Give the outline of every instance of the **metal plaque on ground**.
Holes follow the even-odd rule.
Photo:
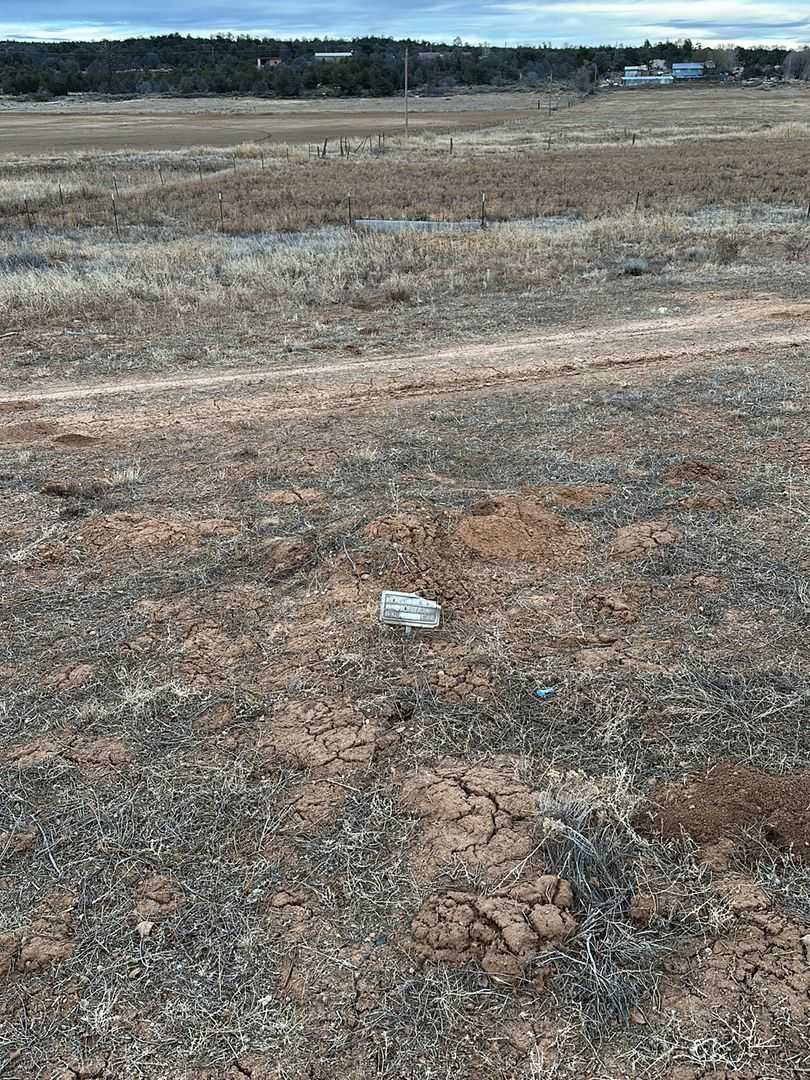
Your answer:
[[[380,598],[379,621],[384,624],[402,626],[408,628],[434,629],[439,626],[441,618],[441,606],[437,603],[414,594],[391,591],[383,591]]]

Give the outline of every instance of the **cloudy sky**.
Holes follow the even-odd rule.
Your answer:
[[[793,46],[810,42],[810,5],[804,0],[571,0],[392,0],[384,5],[377,0],[357,0],[350,4],[333,0],[300,0],[282,5],[272,0],[198,0],[193,4],[177,0],[0,0],[0,38],[98,39],[167,32],[196,33],[255,33],[281,37],[350,36],[369,34],[449,40],[458,35],[470,42],[510,43],[627,43],[688,36],[703,43],[766,43]]]

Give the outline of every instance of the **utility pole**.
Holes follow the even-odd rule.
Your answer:
[[[409,131],[409,49],[406,45],[405,51],[404,66],[404,101],[405,123],[405,133],[407,138]]]

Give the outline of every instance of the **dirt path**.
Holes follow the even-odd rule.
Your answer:
[[[759,348],[769,344],[777,348],[810,342],[810,303],[789,303],[768,298],[713,306],[693,316],[678,315],[629,321],[613,327],[601,326],[541,335],[508,336],[481,344],[462,344],[440,350],[370,359],[339,360],[291,366],[196,372],[192,374],[90,383],[45,385],[12,396],[16,401],[44,403],[121,396],[165,394],[173,391],[188,392],[242,385],[269,389],[292,378],[310,382],[322,375],[341,382],[345,376],[362,378],[377,374],[394,379],[406,371],[412,379],[425,378],[438,385],[463,373],[486,382],[492,374],[542,376],[557,373],[582,373],[589,369],[649,362],[689,356],[695,359],[719,349],[726,353],[746,350],[755,339]]]

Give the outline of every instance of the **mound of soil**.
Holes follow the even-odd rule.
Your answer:
[[[336,698],[299,701],[289,701],[277,708],[258,739],[258,751],[326,774],[332,774],[369,766],[379,746],[386,740],[378,722],[370,720],[354,709],[348,701]]]
[[[515,779],[508,769],[484,764],[471,766],[446,761],[435,768],[418,772],[403,782],[400,800],[406,809],[428,820],[415,861],[420,871],[428,875],[437,868],[458,859],[477,869],[489,880],[498,879],[531,853],[533,846],[532,836],[535,823],[535,800],[529,788]]]
[[[635,623],[638,619],[638,602],[619,589],[602,589],[589,594],[587,598],[588,603],[594,606],[599,616],[603,618],[614,619],[626,624]]]
[[[721,838],[731,837],[742,828],[753,826],[762,827],[767,838],[782,850],[790,850],[799,858],[810,862],[810,772],[776,775],[732,763],[719,763],[706,775],[693,775],[684,782],[662,785],[656,792],[654,806],[644,822],[644,827],[667,837],[677,837],[683,832],[702,842],[713,842]]]
[[[494,979],[512,980],[524,976],[532,959],[555,946],[573,933],[577,924],[569,910],[574,900],[569,883],[555,876],[545,875],[532,882],[484,897],[470,892],[453,891],[429,898],[415,915],[411,925],[413,953],[426,963],[462,966],[475,962]],[[539,972],[536,982],[542,985],[544,976]]]
[[[454,535],[469,549],[486,558],[516,559],[556,567],[580,565],[584,561],[587,548],[586,534],[583,530],[572,525],[559,515],[545,508],[540,500],[529,495],[503,496],[487,501],[474,508],[458,522]]]
[[[68,890],[58,889],[46,896],[34,909],[31,922],[28,926],[0,935],[0,977],[10,974],[14,970],[26,972],[38,972],[46,970],[53,964],[68,958],[72,954],[74,947],[72,940],[76,895]]]
[[[207,519],[192,521],[157,519],[134,513],[118,512],[89,519],[78,530],[75,539],[83,548],[108,555],[125,553],[134,549],[153,550],[163,548],[182,548],[195,551],[206,539],[234,537],[239,533],[239,525],[222,519]]]
[[[613,544],[613,552],[617,557],[625,559],[639,558],[647,555],[661,547],[676,543],[680,538],[680,534],[670,522],[665,520],[635,523],[618,529]]]
[[[55,436],[53,440],[54,445],[58,447],[75,448],[83,448],[95,445],[102,441],[100,438],[79,433],[66,433],[64,434]]]
[[[451,539],[443,528],[431,518],[411,512],[403,512],[371,522],[366,529],[366,535],[382,545],[381,556],[371,563],[368,569],[385,583],[385,587],[419,594],[456,610],[468,608],[474,609],[486,601],[489,591],[483,582],[474,583],[469,570],[455,554]],[[358,572],[363,572],[362,562],[356,562]]]
[[[39,420],[34,420],[0,427],[0,443],[7,442],[14,444],[35,442],[54,435],[58,430],[58,425],[52,422]]]
[[[696,459],[691,459],[672,465],[660,474],[660,480],[664,483],[670,485],[677,485],[685,483],[692,483],[715,482],[724,479],[728,476],[728,470],[721,466]]]

